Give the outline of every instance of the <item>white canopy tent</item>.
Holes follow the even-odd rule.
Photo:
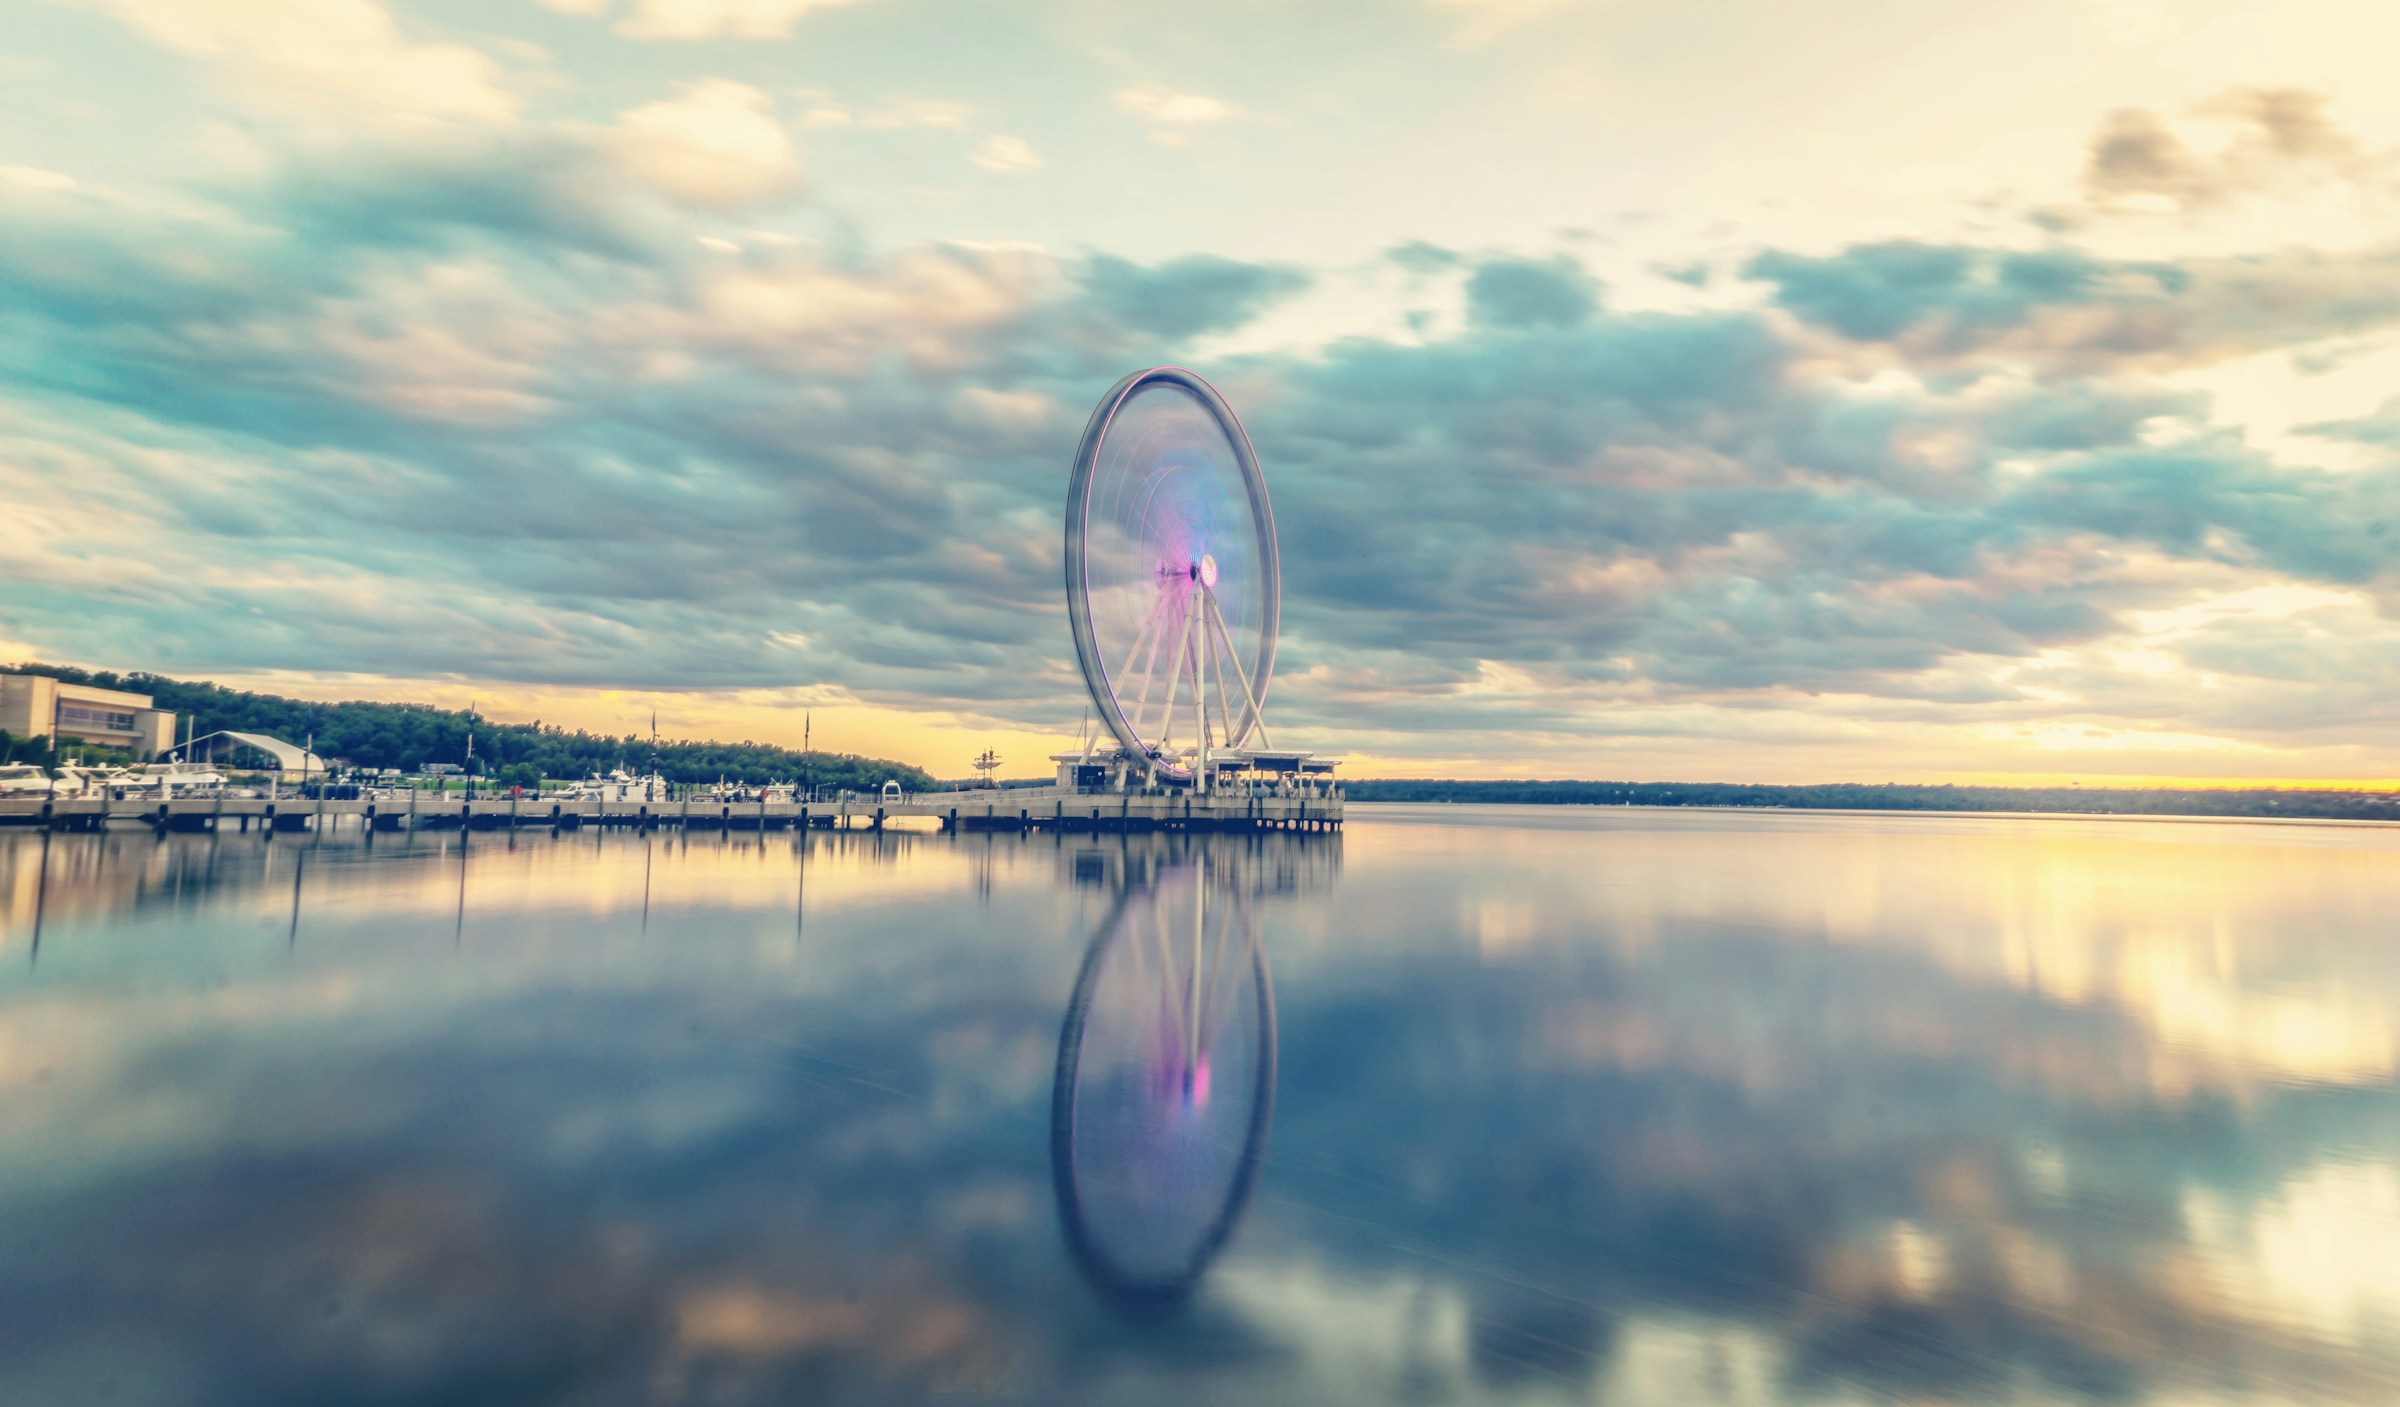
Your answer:
[[[309,750],[266,735],[224,730],[191,740],[174,750],[177,756],[187,761],[236,749],[256,750],[272,759],[272,770],[305,774],[326,772],[322,759]]]

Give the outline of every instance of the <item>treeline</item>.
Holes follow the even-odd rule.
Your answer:
[[[6,729],[0,729],[0,764],[13,763],[32,763],[47,767],[55,767],[60,759],[52,739],[44,737],[15,738]],[[95,749],[94,752],[113,752],[113,749]]]
[[[639,772],[652,769],[675,782],[715,782],[719,777],[754,782],[794,780],[864,790],[894,779],[911,791],[939,789],[930,774],[905,764],[850,754],[801,751],[763,743],[660,741],[655,747],[642,735],[615,736],[534,724],[512,724],[424,705],[369,702],[317,703],[140,673],[122,674],[29,663],[0,667],[0,672],[45,674],[71,683],[150,694],[156,706],[188,717],[197,736],[225,730],[266,734],[299,746],[313,737],[316,754],[360,767],[414,770],[426,762],[467,765],[467,740],[471,722],[477,774],[577,778],[619,767]]]
[[[2400,794],[2351,791],[2272,789],[2029,787],[1840,783],[1796,785],[1558,781],[1360,780],[1344,783],[1348,800],[1360,801],[1738,807],[1832,810],[2034,812],[2372,820],[2400,820]]]

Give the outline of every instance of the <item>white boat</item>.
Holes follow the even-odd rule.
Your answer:
[[[64,768],[60,777],[54,779],[43,767],[30,763],[0,764],[0,796],[70,796],[78,794],[83,787],[80,777],[69,778]]]
[[[125,774],[126,769],[104,765],[89,765],[77,761],[61,764],[58,770],[60,795],[67,795],[71,784],[74,794],[87,797],[97,797],[102,795]]]
[[[110,779],[107,784],[117,798],[138,797],[162,800],[190,795],[214,793],[225,785],[225,777],[211,765],[168,760],[152,763]]]
[[[667,782],[657,775],[635,776],[622,769],[614,769],[605,776],[595,775],[583,781],[572,784],[557,794],[560,800],[639,801],[664,801],[668,796]]]

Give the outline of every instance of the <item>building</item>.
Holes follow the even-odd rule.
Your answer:
[[[16,738],[45,737],[130,749],[140,758],[150,758],[174,746],[177,718],[174,712],[153,708],[150,695],[78,685],[41,675],[0,675],[0,730]]]

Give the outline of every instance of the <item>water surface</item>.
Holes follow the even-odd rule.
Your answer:
[[[875,835],[62,836],[0,831],[0,1401],[162,1403],[1604,1402],[2392,1403],[2400,1387],[2400,831],[2370,827],[1362,805],[1343,836],[1234,838]]]

